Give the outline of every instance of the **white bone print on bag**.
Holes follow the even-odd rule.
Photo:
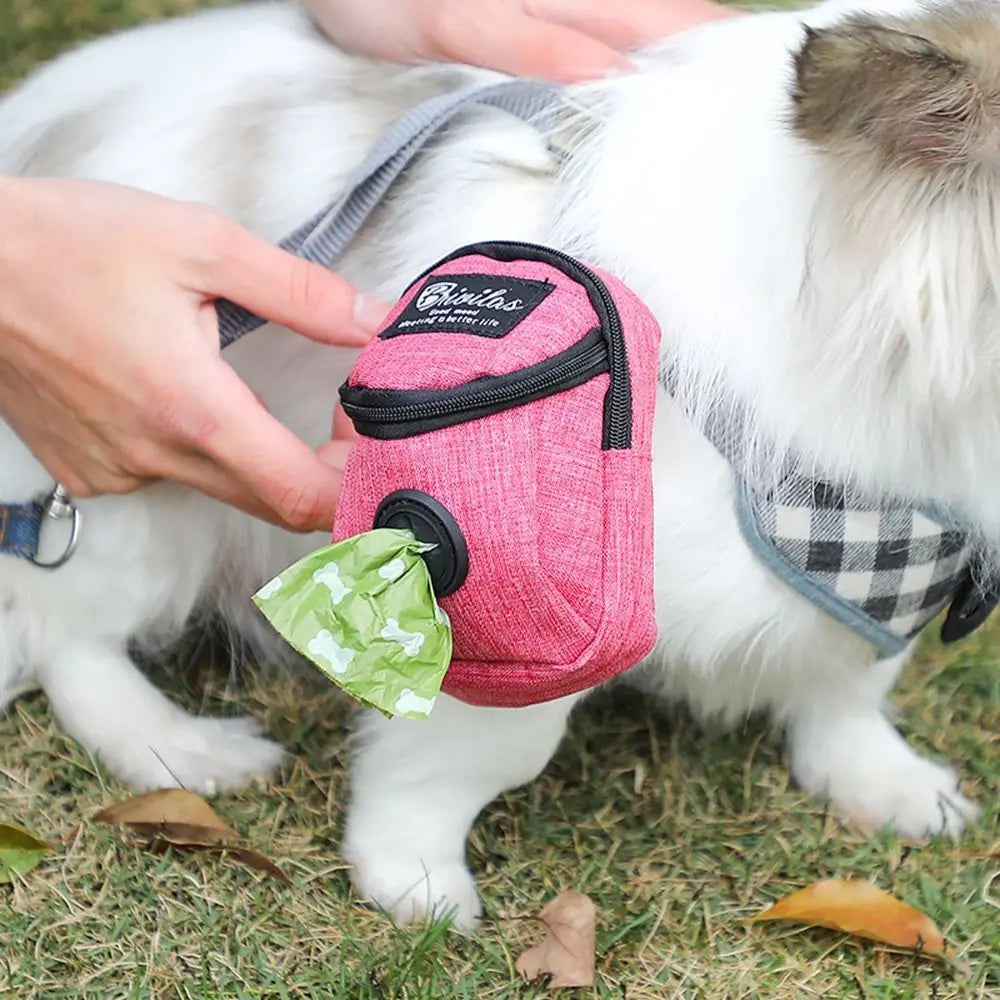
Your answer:
[[[352,591],[341,581],[339,567],[334,563],[330,563],[314,571],[313,578],[314,582],[323,585],[330,591],[332,604],[337,605]]]
[[[332,671],[337,674],[343,674],[353,660],[356,654],[355,650],[343,647],[336,641],[328,630],[322,629],[309,643],[307,648],[309,653],[316,657],[321,657],[328,662]]]
[[[399,642],[407,655],[413,657],[418,654],[426,638],[424,634],[407,632],[401,629],[397,619],[388,617],[386,626],[382,630],[380,634],[383,639]]]

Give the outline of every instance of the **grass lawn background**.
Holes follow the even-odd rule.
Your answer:
[[[214,713],[253,712],[294,753],[277,782],[217,801],[217,808],[252,844],[278,860],[295,884],[291,889],[210,856],[157,856],[81,819],[128,792],[54,726],[42,695],[22,699],[0,723],[0,821],[18,822],[58,845],[53,857],[12,888],[0,887],[0,995],[22,998],[327,997],[362,998],[529,998],[549,995],[542,986],[521,984],[514,971],[515,956],[539,934],[529,917],[557,892],[574,887],[589,893],[600,907],[597,986],[567,995],[626,998],[1000,997],[1000,863],[987,857],[998,850],[999,627],[946,651],[928,642],[896,696],[900,727],[918,748],[959,764],[968,789],[985,805],[982,822],[961,843],[915,848],[885,833],[871,838],[842,825],[790,785],[778,737],[760,725],[730,735],[704,734],[682,713],[661,714],[621,691],[580,710],[558,756],[540,779],[490,805],[475,826],[468,855],[484,896],[488,918],[470,940],[440,928],[400,929],[355,901],[337,851],[347,793],[344,770],[349,709],[321,680],[309,676],[227,690],[227,666],[198,650],[155,676],[186,707]],[[930,912],[958,949],[967,971],[889,951],[830,932],[775,925],[749,927],[741,921],[788,891],[828,876],[867,878]],[[0,88],[12,84],[37,62],[86,37],[205,4],[191,0],[0,0]]]

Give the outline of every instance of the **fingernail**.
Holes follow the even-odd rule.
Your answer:
[[[635,73],[639,68],[626,57],[613,49],[599,53],[597,56],[589,55],[563,67],[549,78],[558,82],[574,84],[584,84],[605,79],[611,79]]]
[[[615,65],[607,69],[602,76],[606,79],[612,79],[637,72],[639,68],[632,62],[622,55]]]
[[[355,299],[354,316],[355,321],[362,330],[370,335],[374,335],[382,325],[391,308],[391,307],[380,300],[366,294],[359,294]]]

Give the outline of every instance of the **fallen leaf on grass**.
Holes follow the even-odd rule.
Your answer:
[[[235,843],[238,839],[238,833],[222,820],[202,797],[185,789],[170,788],[150,792],[107,807],[96,814],[93,819],[98,822],[117,823],[132,826],[160,826],[167,824],[188,826],[213,831],[216,844],[220,839]]]
[[[595,939],[596,907],[589,897],[579,891],[569,891],[560,894],[541,911],[538,917],[546,926],[548,932],[543,942],[525,951],[516,962],[516,969],[525,979],[532,980],[543,974],[551,974],[552,978],[549,985],[553,988],[560,988],[593,985],[595,973]]]
[[[162,821],[158,823],[128,822],[123,824],[136,832],[175,846],[193,848],[202,847],[207,848],[234,845],[238,843],[236,838],[211,827],[179,822]]]
[[[285,885],[292,885],[291,881],[275,863],[262,854],[250,848],[227,844],[214,844],[190,839],[191,833],[187,832],[180,836],[170,826],[151,835],[150,847],[159,853],[163,853],[170,847],[226,855],[234,858],[248,867],[265,873],[276,879]],[[200,828],[190,828],[195,831]]]
[[[49,845],[20,828],[5,824],[0,824],[0,883],[12,882],[16,876],[25,874],[34,868],[51,849]]]
[[[291,881],[278,865],[262,854],[250,848],[244,847],[229,847],[222,849],[222,852],[233,857],[248,867],[262,872],[271,876],[286,886],[292,886]]]
[[[880,942],[933,955],[946,955],[946,947],[940,930],[927,915],[867,882],[851,880],[824,880],[793,893],[756,916],[753,921],[785,920],[810,925],[830,928]]]
[[[249,867],[266,873],[287,885],[291,882],[279,867],[259,852],[240,844],[237,832],[220,818],[202,797],[183,789],[164,789],[142,795],[103,809],[93,817],[95,821],[119,824],[150,838],[154,849],[162,851],[168,846],[189,850],[198,850],[229,855]]]

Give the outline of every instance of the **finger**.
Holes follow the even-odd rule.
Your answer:
[[[524,10],[533,17],[558,24],[585,34],[619,50],[625,50],[649,44],[705,21],[734,16],[739,13],[707,0],[620,0],[616,3],[609,3],[605,0],[524,0]]]
[[[358,293],[347,281],[317,265],[271,245],[238,226],[222,224],[223,235],[214,258],[199,277],[210,286],[194,289],[201,293],[225,297],[270,320],[289,327],[310,338],[325,343],[353,346],[364,345],[376,331],[389,310],[388,306],[371,297]]]
[[[281,520],[242,483],[203,455],[170,445],[159,447],[144,456],[143,465],[148,471],[142,474],[129,471],[119,462],[112,459],[112,454],[102,442],[90,438],[89,445],[81,447],[81,442],[49,437],[34,446],[36,458],[71,497],[82,499],[111,494],[126,494],[164,479],[180,482],[258,517],[277,523]]]
[[[271,523],[289,527],[274,510],[258,498],[252,490],[235,476],[204,456],[193,453],[189,455],[175,455],[164,462],[164,479],[181,483],[253,516]]]
[[[203,428],[195,442],[202,452],[243,486],[272,512],[274,518],[296,530],[329,530],[332,524],[341,480],[341,471],[327,464],[310,448],[264,409],[249,389],[229,366],[219,360],[207,374],[200,398],[212,401],[212,411],[203,415],[199,425]]]
[[[346,468],[348,460],[354,447],[353,441],[334,440],[321,445],[317,450],[317,454],[322,461],[342,475]]]
[[[92,448],[90,454],[58,441],[54,450],[46,443],[37,448],[36,458],[73,499],[85,499],[102,495],[127,494],[164,478],[180,482],[258,517],[277,522],[276,516],[238,481],[203,456],[165,449],[152,464],[156,464],[156,475],[141,476],[124,470],[107,461],[101,461],[95,454],[99,449]]]
[[[632,64],[612,47],[575,30],[527,16],[524,12],[502,4],[491,10],[489,31],[482,30],[482,13],[475,4],[463,3],[442,4],[428,40],[431,56],[452,61],[465,62],[519,76],[550,80],[559,83],[571,83],[598,78],[633,69]]]
[[[59,441],[54,449],[43,443],[32,446],[35,458],[46,470],[55,482],[61,485],[71,497],[82,499],[109,494],[127,494],[151,482],[151,478],[139,476],[111,466],[73,448],[67,449]]]
[[[342,404],[339,402],[335,405],[332,426],[332,439],[341,441],[354,442],[357,438],[357,432],[353,422],[347,415],[343,408]]]
[[[157,469],[155,475],[140,475],[127,472],[109,462],[101,462],[91,455],[76,454],[74,462],[68,463],[62,452],[50,453],[42,447],[36,457],[72,498],[82,499],[111,494],[126,494],[159,481],[166,480],[182,483],[259,518],[281,524],[281,519],[236,478],[202,455],[164,448],[155,459],[146,460]]]

